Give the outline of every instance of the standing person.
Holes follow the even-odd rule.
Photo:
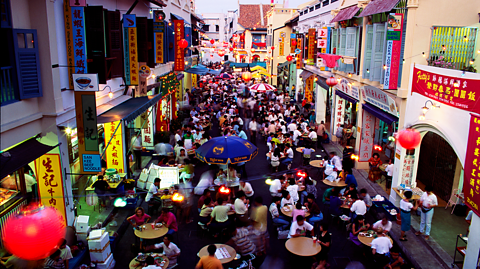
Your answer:
[[[434,209],[433,207],[438,205],[437,197],[433,192],[433,186],[429,185],[430,186],[426,186],[425,191],[421,197],[419,201],[421,209],[421,219],[420,230],[415,234],[418,236],[425,232],[425,239],[428,239],[430,235],[432,218],[433,218]]]
[[[137,170],[142,168],[142,157],[141,159],[142,153],[141,133],[142,132],[138,131],[134,135],[131,140],[131,147],[134,153],[134,156],[136,164],[136,168]]]
[[[180,254],[181,252],[177,245],[172,242],[173,241],[173,237],[171,234],[167,234],[163,239],[163,243],[155,244],[153,248],[158,249],[162,248],[165,255],[168,258],[169,262],[167,269],[177,266],[177,258]]]
[[[320,121],[322,122],[317,126],[317,138],[318,136],[317,142],[317,146],[320,146],[324,139],[323,139],[325,132],[325,125],[324,121]]]
[[[105,180],[103,175],[99,175],[97,179],[97,180],[92,186],[94,189],[94,191],[97,195],[100,201],[100,203],[102,207],[106,207],[106,203],[107,197],[106,198],[107,192],[107,191],[110,187],[107,181]]]
[[[267,206],[263,205],[263,199],[261,196],[257,196],[254,201],[255,207],[252,212],[252,221],[254,222],[253,226],[256,230],[261,232],[262,233],[266,232],[267,228],[267,220],[268,210]]]
[[[412,196],[412,192],[407,190],[404,194],[405,198],[400,201],[401,225],[401,233],[400,240],[403,241],[407,241],[405,234],[405,232],[410,231],[411,227],[411,210],[416,211],[418,207],[419,206],[414,206],[410,201],[410,200]]]
[[[389,189],[391,188],[392,179],[394,170],[394,165],[391,158],[390,160],[389,158],[387,167],[385,169],[385,173],[387,174],[386,179],[386,188]]]
[[[378,268],[382,268],[389,263],[389,259],[387,255],[392,247],[393,247],[392,243],[388,237],[386,237],[382,228],[378,228],[377,231],[377,238],[373,239],[371,243],[372,253],[377,264]]]
[[[281,153],[280,155],[280,150],[277,146],[274,151],[271,155],[271,164],[274,171],[274,172],[278,172],[278,168],[280,164],[280,159]]]
[[[212,244],[207,247],[208,256],[201,257],[195,268],[196,269],[223,269],[223,266],[220,260],[215,257],[215,253],[217,249],[217,247],[213,244]]]
[[[252,117],[252,119],[249,124],[250,136],[250,141],[255,145],[256,145],[256,141],[258,128],[258,125],[256,121],[255,117]]]
[[[154,211],[158,209],[158,208],[161,204],[161,200],[160,198],[162,194],[158,191],[158,187],[160,186],[160,182],[161,182],[160,178],[156,178],[155,177],[153,185],[152,183],[145,198],[145,202],[147,202],[148,206],[148,214],[152,215]]]
[[[65,268],[69,268],[69,259],[72,259],[73,257],[70,247],[67,244],[67,242],[64,238],[59,248],[60,252],[60,257],[63,262],[65,266]]]
[[[286,230],[290,224],[290,222],[284,217],[279,215],[278,206],[280,205],[281,199],[280,197],[273,197],[272,203],[269,208],[269,210],[271,214],[273,223],[278,225],[282,225],[280,227],[281,230]]]
[[[369,174],[369,178],[372,182],[376,182],[380,177],[381,176],[379,167],[382,163],[382,161],[381,161],[378,153],[374,153],[372,157],[368,160],[370,169]]]
[[[324,223],[320,223],[320,231],[317,237],[317,241],[321,246],[321,250],[319,254],[318,255],[320,261],[324,261],[328,259],[328,254],[330,249],[331,243],[331,235],[328,231],[328,224]]]

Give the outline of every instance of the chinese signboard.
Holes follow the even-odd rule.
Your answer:
[[[470,126],[468,138],[466,155],[465,162],[464,184],[463,187],[465,204],[471,209],[478,215],[480,216],[480,212],[479,208],[480,202],[480,163],[479,159],[480,155],[480,117],[476,115],[471,114],[470,122]]]
[[[124,53],[125,75],[126,85],[138,85],[139,80],[138,75],[137,41],[136,22],[136,15],[132,14],[123,14],[124,39]]]
[[[114,168],[120,173],[125,173],[124,156],[123,129],[123,125],[121,121],[116,121],[114,122],[110,122],[105,124],[104,128],[105,134],[105,140],[106,142],[110,141],[106,149],[105,155],[106,157],[107,168]]]
[[[143,62],[139,62],[138,65],[140,66],[138,74],[139,75],[138,80],[139,78],[139,85],[135,87],[135,97],[138,97],[147,96],[147,77],[150,75],[151,71],[149,67]]]
[[[286,33],[284,32],[280,32],[279,45],[279,56],[284,56],[285,54],[285,41]]]
[[[363,110],[362,125],[361,132],[361,140],[359,154],[359,161],[363,161],[364,162],[369,160],[372,154],[374,134],[374,131],[375,117],[365,110]]]
[[[73,49],[74,59],[75,73],[87,73],[87,66],[86,68],[87,62],[86,53],[85,32],[84,25],[85,27],[84,14],[84,7],[80,7],[74,6],[76,7],[71,7],[72,28],[73,44],[74,44]],[[68,54],[68,47],[67,52]]]
[[[397,89],[398,82],[401,51],[402,36],[403,26],[403,14],[399,13],[390,13],[388,19],[387,31],[386,58],[385,63],[386,67],[384,79],[384,89]]]
[[[64,1],[64,16],[65,30],[66,42],[67,58],[67,62],[68,68],[67,66],[69,81],[69,89],[73,89],[73,82],[72,75],[74,72],[74,53],[73,46],[74,46],[72,29],[71,10],[69,3],[66,1]]]
[[[384,92],[381,90],[375,87],[371,86],[365,86],[361,89],[363,100],[364,100],[376,106],[397,117],[398,117],[397,109],[396,106],[395,101]]]
[[[72,78],[74,82],[73,89],[76,91],[99,91],[99,87],[98,74],[72,74]]]
[[[83,170],[89,172],[101,172],[101,156],[98,154],[83,154],[82,158],[83,164]]]
[[[309,103],[313,101],[313,96],[314,78],[316,76],[312,75],[307,78],[305,82],[305,97]]]
[[[297,34],[294,33],[290,34],[290,53],[294,53],[296,48],[296,45],[295,47],[296,43],[295,45],[293,45],[294,41],[296,42],[296,35]]]
[[[58,212],[62,215],[64,223],[66,224],[66,215],[64,198],[63,179],[61,163],[59,154],[44,154],[44,155],[35,160],[35,164],[37,172],[38,184],[38,191],[41,202],[44,206],[48,207],[52,207],[58,210]]]
[[[163,132],[168,131],[167,113],[166,102],[166,98],[162,98],[162,101],[157,103],[157,115],[156,128],[157,132]]]
[[[302,58],[303,52],[302,43],[302,39],[303,38],[299,37],[297,39],[297,49],[301,50],[299,51],[301,52],[296,55],[297,58],[296,63],[296,67],[297,69],[301,69],[303,66],[303,56]]]
[[[155,63],[160,64],[164,63],[164,26],[165,22],[164,21],[165,15],[163,11],[157,10],[154,13],[153,29],[155,37]]]
[[[344,122],[344,117],[346,101],[340,97],[338,96],[337,95],[335,99],[334,116],[334,132],[335,134],[337,130]]]
[[[153,147],[154,145],[153,123],[153,107],[151,107],[147,110],[147,114],[145,120],[147,121],[144,126],[145,127],[141,130],[142,138],[142,147]]]
[[[478,98],[480,101],[480,80],[468,79],[461,77],[454,77],[441,75],[422,70],[414,66],[412,84],[412,92],[415,92],[447,105],[460,109],[480,114],[480,104],[478,104]],[[479,95],[475,94],[479,91]]]
[[[407,187],[411,187],[414,168],[415,159],[414,155],[406,155],[404,159],[402,170],[401,184],[403,184]]]
[[[327,53],[328,39],[328,28],[326,27],[322,27],[324,28],[319,29],[317,33],[317,48],[321,49],[318,51],[322,53]]]
[[[339,83],[335,86],[336,89],[341,91],[346,94],[352,97],[357,100],[359,100],[359,91],[358,87],[354,86],[352,86],[348,80],[344,78],[342,78]]]
[[[316,37],[315,28],[314,30],[313,28],[308,30],[308,55],[307,59],[313,62],[314,58],[315,50],[315,45]]]
[[[96,104],[96,93],[92,91],[75,91],[75,103],[78,141],[78,147],[81,171],[82,173],[91,174],[95,174],[99,171],[91,171],[91,168],[86,167],[83,162],[83,155],[86,154],[99,155],[97,123]]]
[[[182,20],[173,20],[174,25],[175,37],[174,56],[175,54],[174,61],[174,70],[177,71],[184,71],[185,67],[184,53],[184,49],[179,46],[180,41],[184,38],[184,21]]]

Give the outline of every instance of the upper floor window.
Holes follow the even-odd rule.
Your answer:
[[[322,2],[322,5],[325,6],[329,5],[330,0],[329,2],[329,0],[326,0]]]
[[[309,10],[310,12],[314,11],[314,7],[310,7]]]
[[[321,4],[319,3],[315,5],[315,10],[320,9],[321,8]]]
[[[10,28],[12,27],[11,18],[10,5],[10,1],[8,0],[0,0],[0,14],[1,28]]]
[[[215,31],[218,32],[219,32],[219,25],[215,25]]]

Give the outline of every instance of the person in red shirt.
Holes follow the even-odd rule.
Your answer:
[[[210,190],[206,189],[205,189],[202,196],[199,198],[198,203],[198,211],[200,214],[201,209],[204,204],[204,200],[208,197],[211,197],[211,193]]]
[[[177,222],[175,215],[171,212],[170,212],[169,208],[162,208],[162,213],[157,219],[155,222],[158,223],[164,223],[167,228],[169,229],[167,233],[168,234],[173,234],[173,233],[178,231],[178,227]]]
[[[142,225],[149,222],[148,221],[151,219],[151,216],[145,213],[144,209],[141,207],[137,207],[135,211],[135,215],[133,215],[127,218],[127,222],[128,220],[132,226],[135,227]]]

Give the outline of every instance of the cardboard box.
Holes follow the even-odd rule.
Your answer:
[[[96,239],[92,239],[88,238],[88,245],[90,252],[102,252],[107,246],[108,244],[108,248],[110,248],[109,243],[110,243],[108,234],[106,231],[102,230],[101,233],[102,233],[101,237]],[[95,230],[90,233],[90,236],[94,233],[98,231],[99,230]]]
[[[109,258],[109,256],[112,256],[111,253],[110,245],[107,245],[109,246],[102,251],[103,252],[91,251],[90,249],[90,258],[91,262],[100,263],[106,263]]]
[[[90,228],[89,223],[89,216],[81,215],[75,219],[75,229],[77,233],[86,233],[89,228]]]
[[[97,266],[98,269],[113,269],[115,266],[115,261],[112,254],[110,254],[107,259],[104,263],[98,263]]]
[[[85,233],[81,233],[77,232],[76,234],[77,238],[77,241],[79,241],[83,242],[86,247],[87,245],[87,238],[91,230],[90,226],[87,231]]]

